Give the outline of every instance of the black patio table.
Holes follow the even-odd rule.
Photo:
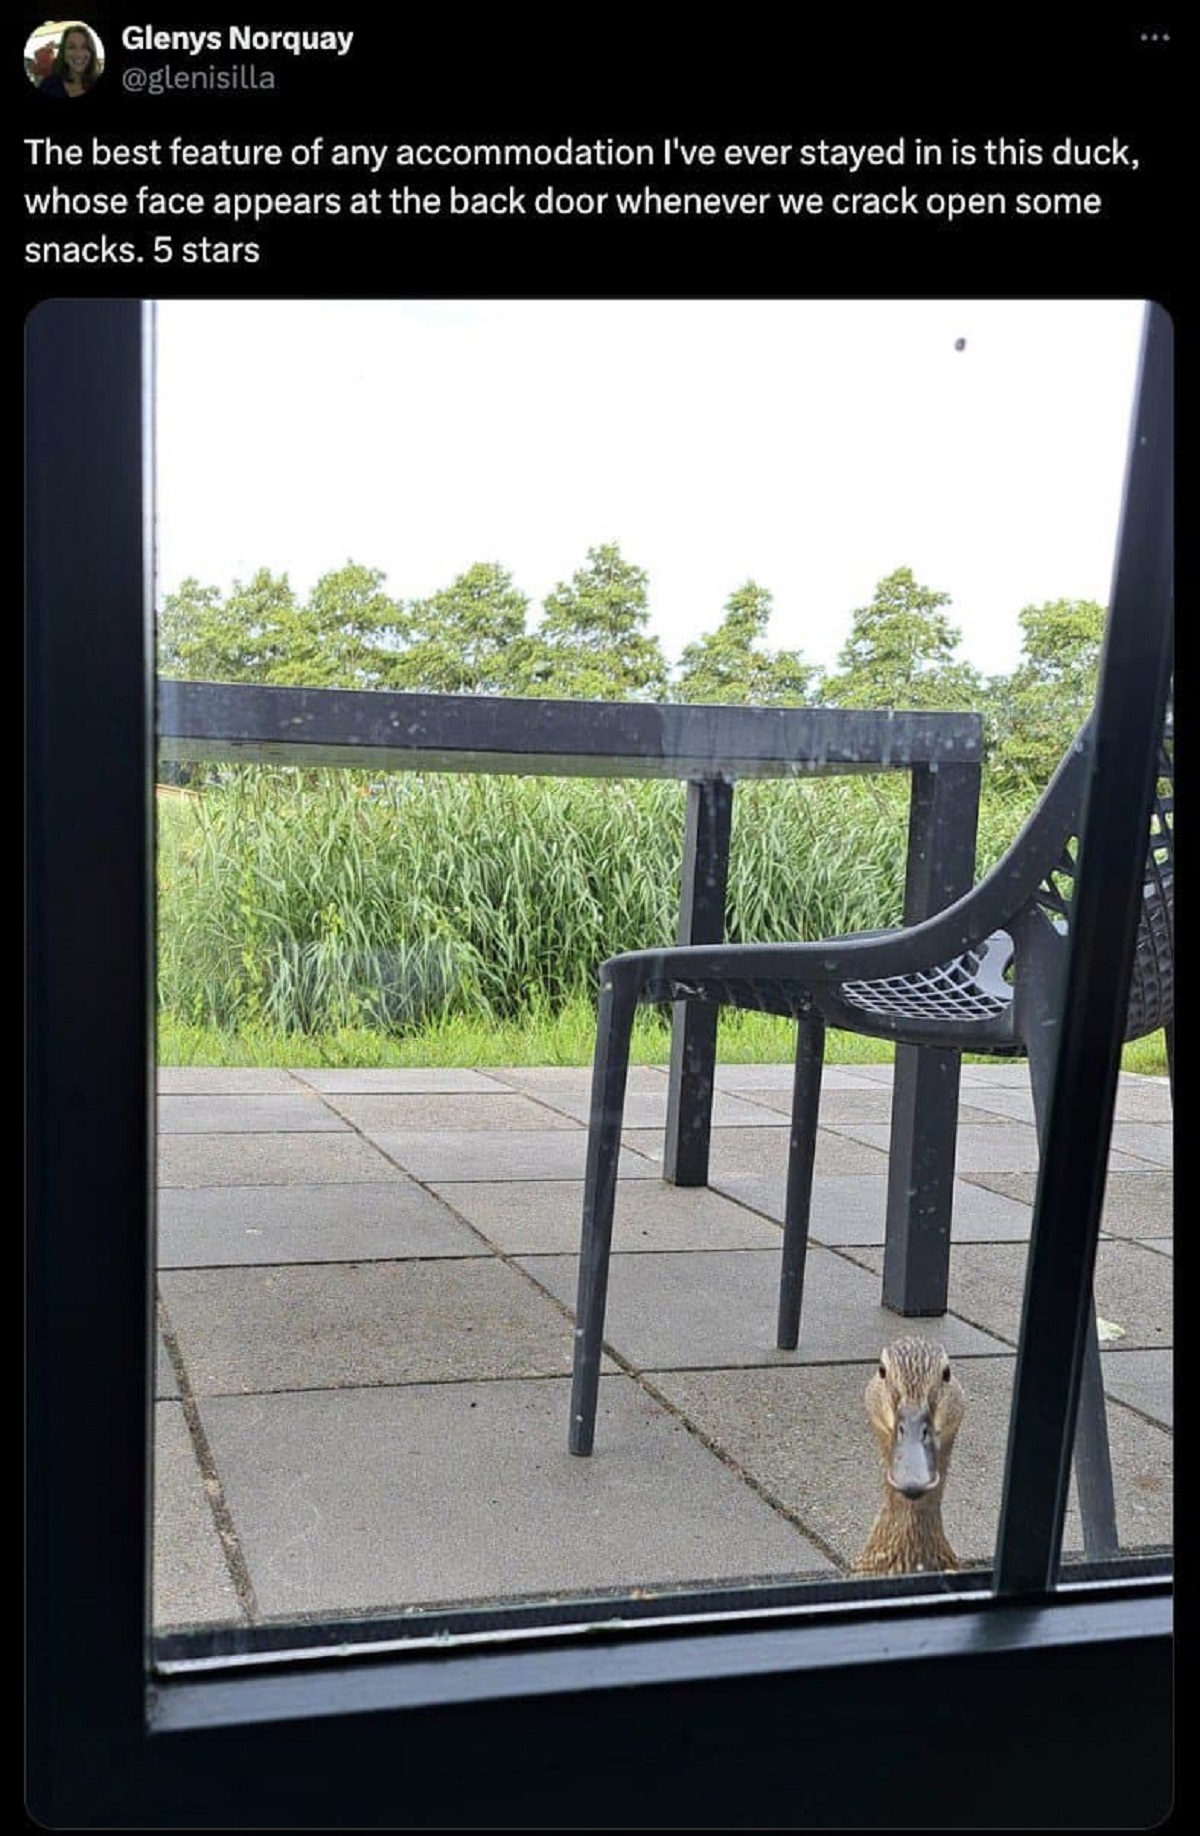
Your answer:
[[[982,752],[982,720],[977,713],[597,702],[228,684],[161,678],[158,684],[158,748],[160,759],[344,767],[371,771],[477,772],[561,776],[675,778],[688,785],[677,942],[723,942],[733,791],[739,779],[907,771],[911,780],[903,922],[913,923],[950,903],[973,884]],[[896,1049],[889,1164],[883,1300],[890,1309],[906,1315],[940,1315],[946,1304],[959,1077],[958,1053],[902,1046]],[[717,1010],[679,1002],[673,1020],[663,1177],[679,1186],[703,1186],[708,1178]]]

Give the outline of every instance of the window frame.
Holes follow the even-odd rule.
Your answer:
[[[1078,896],[1085,912],[1104,880],[1131,888],[1119,923],[1084,926],[1074,947],[1046,1160],[1082,1171],[1053,1236],[1038,1227],[1052,1174],[1038,1182],[1030,1281],[1059,1283],[1059,1339],[1021,1336],[1013,1421],[1034,1420],[1036,1394],[1062,1405],[1037,1412],[1039,1463],[1009,1468],[993,1587],[946,1597],[877,1583],[859,1599],[517,1633],[433,1651],[267,1656],[202,1672],[155,1671],[149,1646],[152,1499],[154,1149],[153,838],[153,308],[139,300],[46,300],[27,322],[26,510],[26,1804],[47,1826],[322,1824],[339,1827],[909,1821],[895,1793],[914,1759],[911,1820],[936,1823],[1157,1820],[1169,1806],[1172,1682],[1171,1573],[1121,1565],[1055,1580],[1145,823],[1136,833],[1169,670],[1169,585],[1161,533],[1145,533],[1169,484],[1169,321],[1147,309],[1167,377],[1155,381],[1153,448],[1140,421],[1132,437],[1129,485],[1099,703],[1097,765],[1086,811]]]

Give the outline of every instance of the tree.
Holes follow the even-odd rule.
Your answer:
[[[802,705],[810,698],[818,670],[804,663],[799,651],[772,651],[761,644],[769,623],[773,602],[771,592],[749,579],[726,600],[725,615],[717,629],[683,648],[675,692],[679,701],[767,705]]]
[[[828,678],[824,685],[825,698],[835,706],[919,709],[978,707],[984,689],[978,672],[953,657],[962,635],[941,610],[950,603],[949,596],[918,584],[910,568],[898,568],[879,582],[870,605],[854,610],[851,634],[837,658],[842,673]]]
[[[232,680],[226,669],[207,667],[209,661],[224,656],[226,640],[220,591],[216,586],[202,586],[194,576],[187,576],[176,592],[166,595],[157,620],[157,666],[160,674],[174,678],[212,680]],[[240,657],[231,657],[230,666],[240,667]]]
[[[282,684],[366,689],[388,685],[402,638],[402,615],[396,603],[382,590],[383,572],[348,562],[344,566],[320,576],[303,607],[295,608],[280,635],[284,649],[270,664],[266,680]]]
[[[1023,608],[1018,618],[1023,633],[1022,660],[1011,676],[993,682],[989,711],[989,739],[994,767],[1001,777],[1014,783],[1044,785],[1076,728],[1082,723],[1094,701],[1107,611],[1094,601],[1061,599]]]
[[[1093,601],[1059,599],[1039,606],[1026,606],[1018,616],[1023,635],[1024,673],[1031,682],[1051,687],[1073,700],[1082,718],[1095,693],[1107,615],[1104,607]]]
[[[394,663],[392,686],[446,692],[502,693],[512,689],[524,656],[527,596],[514,587],[510,574],[497,563],[475,563],[447,587],[425,599],[411,602],[406,611],[403,650]]]
[[[272,669],[287,659],[294,638],[295,598],[286,573],[275,577],[266,568],[257,570],[247,585],[236,580],[231,595],[223,601],[216,587],[204,587],[189,576],[176,594],[167,596],[159,621],[160,668],[165,675],[224,682],[273,680]]]
[[[561,583],[545,598],[542,622],[521,659],[521,687],[525,692],[583,699],[661,699],[667,690],[667,665],[658,638],[648,634],[647,573],[624,559],[616,543],[589,548],[586,567],[577,570],[569,583]]]

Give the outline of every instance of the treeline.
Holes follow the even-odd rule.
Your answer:
[[[302,600],[286,576],[263,568],[227,593],[188,577],[161,607],[158,630],[160,673],[191,679],[313,686],[595,699],[979,710],[985,717],[991,773],[1000,783],[1043,783],[1094,696],[1105,612],[1095,601],[1059,600],[1021,610],[1022,658],[1012,674],[986,677],[958,656],[962,633],[949,617],[950,596],[920,584],[906,566],[880,580],[869,604],[852,610],[850,632],[832,671],[807,662],[799,649],[773,649],[766,640],[773,607],[772,592],[750,578],[728,596],[720,622],[669,660],[651,629],[647,574],[611,543],[589,549],[585,564],[547,594],[535,619],[527,596],[498,562],[475,563],[442,590],[422,599],[398,600],[386,592],[383,572],[351,562],[322,576]]]

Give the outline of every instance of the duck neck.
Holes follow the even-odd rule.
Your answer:
[[[933,1491],[912,1501],[885,1483],[883,1500],[864,1549],[855,1567],[859,1573],[901,1573],[957,1569],[958,1560],[945,1535],[942,1522],[941,1483]]]

